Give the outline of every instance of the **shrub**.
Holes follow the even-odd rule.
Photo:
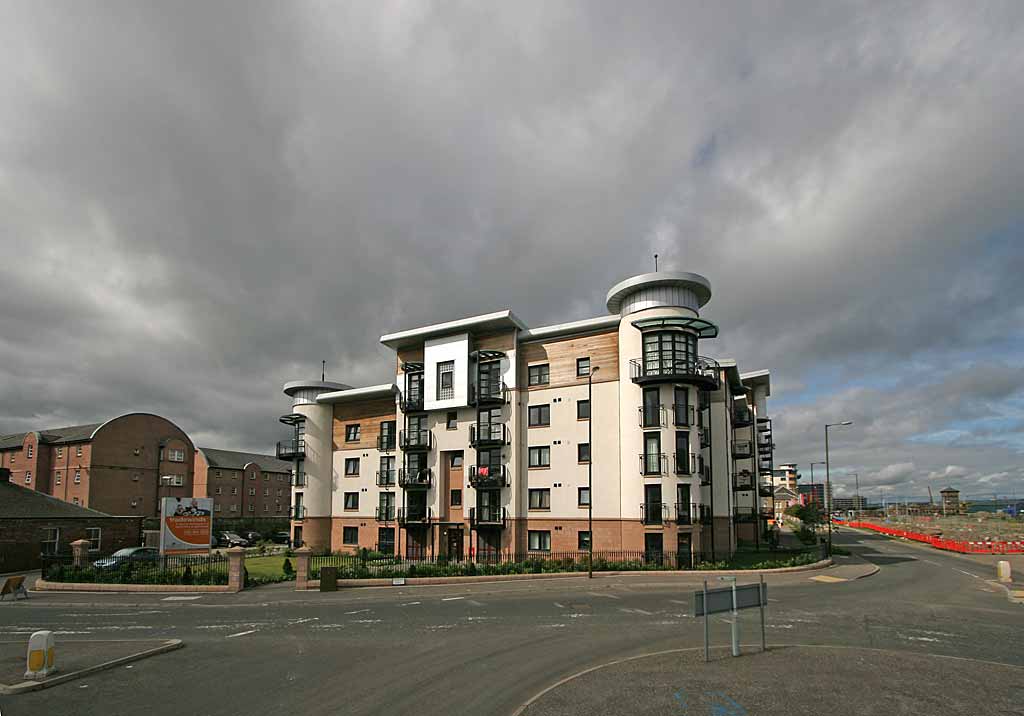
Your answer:
[[[294,573],[294,569],[290,561],[290,559],[286,558],[283,563],[282,568],[282,573],[285,575],[291,575]]]

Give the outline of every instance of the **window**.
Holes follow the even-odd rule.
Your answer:
[[[222,494],[222,487],[217,487],[215,490],[215,494],[218,495]]]
[[[32,475],[31,471],[26,471],[24,480],[26,485],[27,484],[31,484],[32,479]]]
[[[343,526],[343,544],[352,545],[358,545],[358,527],[352,526]]]
[[[350,476],[358,475],[360,471],[360,458],[345,458],[344,468],[345,470],[345,475]]]
[[[545,510],[550,509],[550,488],[535,488],[528,491],[529,503],[529,509],[534,510]]]
[[[531,386],[548,385],[549,381],[549,364],[532,365],[528,367],[528,385]]]
[[[82,455],[82,447],[83,446],[80,445],[76,446],[76,456],[81,457]]]
[[[101,547],[101,528],[95,527],[86,528],[86,538],[89,542],[88,551],[99,551]]]
[[[160,447],[158,451],[158,460],[162,462],[165,460],[165,451],[163,447]],[[139,456],[141,452],[141,448],[136,448],[132,451],[135,456]]]
[[[265,503],[263,506],[263,511],[265,512],[269,512],[269,505]]]
[[[73,497],[72,502],[73,504],[78,505],[79,503],[80,502],[78,497]]]
[[[358,510],[359,504],[359,492],[344,492],[344,510]]]
[[[216,512],[220,512],[221,510],[221,505],[218,503],[216,503],[214,507],[214,511]]]
[[[583,357],[576,360],[576,373],[577,377],[587,377],[590,373],[590,357]]]
[[[395,484],[395,465],[396,463],[395,456],[381,456],[379,463],[379,475],[378,484],[383,486]]]
[[[139,502],[139,498],[134,498],[130,500],[130,506],[133,508],[137,508]]]
[[[168,450],[168,460],[172,462],[176,462],[181,463],[185,462],[185,453],[184,449],[172,448]]]
[[[230,507],[230,511],[233,512],[237,512],[237,506],[236,504],[232,504]]]
[[[31,459],[33,456],[33,445],[29,444],[28,446],[27,444],[27,458]]]
[[[456,430],[458,421],[458,415],[457,411],[451,411],[447,413],[446,424],[446,430]]]
[[[590,505],[590,487],[578,487],[578,506],[585,507]]]
[[[56,472],[55,475],[55,484],[60,485],[62,484],[62,476],[61,472]]]
[[[689,450],[689,431],[677,431],[675,434],[675,447],[676,451],[675,470],[677,474],[691,474],[691,460]]]
[[[545,404],[543,405],[537,405],[529,406],[528,411],[528,423],[529,427],[550,426],[550,405]]]
[[[255,496],[256,494],[256,489],[254,488],[249,488],[248,494],[251,496]]]
[[[579,400],[576,405],[577,407],[577,420],[589,420],[591,415],[590,406],[590,400]]]
[[[450,492],[450,506],[454,507],[458,507],[462,505],[462,489],[452,489]]]
[[[463,457],[461,454],[457,454],[451,456],[450,464],[451,468],[455,468],[455,469],[463,467]]]
[[[237,487],[232,487],[231,495],[237,495],[238,493],[238,487],[236,486]]]
[[[578,550],[582,551],[590,549],[590,531],[578,531]]]
[[[222,471],[218,470],[215,472],[215,476],[219,478],[220,476],[221,478],[221,472]]]
[[[674,390],[674,424],[678,426],[689,425],[688,393],[685,388],[677,387]]]
[[[346,424],[345,442],[358,442],[360,439],[360,424]]]
[[[437,364],[437,400],[443,400],[454,398],[454,361],[444,361]]]
[[[396,425],[396,421],[385,421],[380,423],[380,440],[379,449],[387,451],[393,450],[395,447]]]
[[[81,481],[81,472],[80,470],[76,470],[74,474],[74,483],[78,485]]]
[[[283,492],[283,490],[279,488],[276,492],[276,496],[278,497],[282,496]]]
[[[255,471],[253,471],[249,473],[249,479],[252,480],[256,480],[256,478],[257,476]]]
[[[540,467],[550,467],[550,446],[529,447],[529,467],[533,468]]]
[[[265,474],[263,475],[264,481],[270,481],[270,479],[271,479],[269,474]]]
[[[264,488],[263,495],[265,497],[270,495],[270,489],[268,488]]]
[[[530,530],[528,533],[528,547],[530,551],[550,551],[551,547],[550,531],[538,531]]]
[[[63,456],[63,448],[59,446],[56,450],[56,454],[57,458],[62,458]]]
[[[674,331],[663,331],[652,333],[644,333],[643,341],[644,370],[646,374],[658,375],[662,374],[693,373],[696,367],[697,347],[697,338],[694,334]]]
[[[248,511],[250,512],[254,512],[255,510],[255,505],[251,503],[248,506]]]
[[[137,482],[141,479],[141,475],[138,473],[133,473],[132,480]]]
[[[41,546],[43,554],[57,554],[59,550],[60,529],[56,527],[48,527],[43,529],[43,537]]]
[[[578,463],[590,463],[590,443],[579,443],[577,447],[578,457]]]

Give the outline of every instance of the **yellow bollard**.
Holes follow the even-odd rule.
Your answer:
[[[55,662],[55,645],[52,631],[39,631],[32,634],[29,641],[27,660],[27,669],[25,673],[25,679],[40,680],[56,671]]]
[[[1001,583],[1012,583],[1011,568],[1009,561],[999,561],[997,564],[997,580]]]

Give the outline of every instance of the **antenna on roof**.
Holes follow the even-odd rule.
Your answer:
[[[654,255],[655,268],[655,272],[659,271],[658,270],[658,255],[656,252]]]
[[[325,371],[326,361],[322,359],[322,382],[325,381]]]

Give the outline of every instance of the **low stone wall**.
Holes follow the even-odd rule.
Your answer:
[[[229,585],[183,585],[161,584],[132,584],[88,583],[50,582],[39,578],[35,584],[34,589],[38,591],[64,591],[71,592],[75,591],[98,592],[191,592],[195,593],[220,592],[236,592],[241,590],[233,588]]]

